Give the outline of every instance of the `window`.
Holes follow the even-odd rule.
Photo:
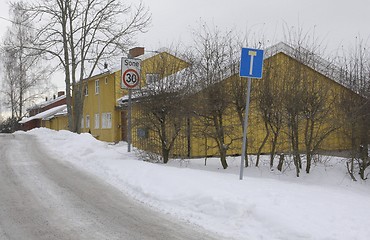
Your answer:
[[[100,118],[99,114],[95,114],[94,122],[95,126],[95,129],[99,129],[100,127]]]
[[[147,85],[152,84],[156,82],[160,79],[160,75],[156,73],[150,73],[146,74],[146,83],[149,84]]]
[[[99,80],[96,80],[95,83],[95,94],[99,94]]]
[[[86,115],[86,128],[90,128],[90,116],[88,115]]]
[[[102,128],[103,128],[107,129],[112,127],[112,114],[110,113],[102,113]]]
[[[108,79],[109,78],[105,77],[105,84],[108,84]]]
[[[81,129],[85,128],[84,127],[84,117],[82,115],[81,122]]]
[[[103,129],[106,128],[106,113],[102,113],[102,127]]]
[[[88,86],[86,82],[86,85],[84,89],[85,96],[88,96]]]
[[[111,128],[112,126],[112,114],[111,113],[107,113],[107,128]]]
[[[137,136],[142,139],[144,139],[148,138],[148,129],[146,128],[138,128],[137,131]]]

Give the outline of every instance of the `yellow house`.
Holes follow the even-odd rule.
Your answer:
[[[98,139],[103,141],[112,142],[117,142],[122,140],[126,140],[127,134],[127,107],[119,104],[117,100],[128,95],[128,91],[124,89],[121,89],[121,70],[114,71],[108,71],[85,80],[85,93],[83,112],[83,116],[81,124],[81,131],[90,133]],[[153,81],[154,78],[161,78],[164,76],[172,74],[171,72],[163,72],[159,75],[154,69],[158,69],[158,63],[162,63],[164,59],[180,62],[180,65],[186,66],[186,62],[170,53],[170,51],[166,49],[161,49],[155,52],[144,54],[144,48],[135,48],[130,50],[130,56],[141,60],[141,86],[145,86],[147,81]],[[135,90],[133,90],[133,94],[135,94]],[[161,62],[157,59],[162,59]]]
[[[22,130],[27,131],[39,127],[45,127],[57,130],[68,129],[66,114],[66,97],[63,91],[58,92],[58,96],[54,95],[52,99],[46,99],[46,101],[35,105],[27,109],[28,116],[19,121]]]
[[[294,128],[298,134],[296,138],[297,148],[303,152],[309,149],[317,151],[343,151],[351,149],[353,142],[348,136],[350,123],[346,122],[341,109],[341,102],[347,95],[357,99],[361,97],[341,84],[337,69],[316,56],[312,62],[302,58],[302,54],[296,54],[296,50],[283,43],[280,43],[265,50],[264,71],[262,80],[253,80],[248,133],[248,153],[292,152],[294,148],[292,140],[295,133]],[[241,117],[244,113],[239,113],[235,105],[236,90],[245,94],[246,79],[240,78],[236,72],[230,74],[216,85],[223,86],[210,92],[210,88],[199,89],[183,97],[187,107],[188,114],[182,117],[172,116],[162,130],[175,136],[170,156],[192,157],[219,156],[219,150],[220,144],[225,147],[227,155],[241,155],[242,129]],[[81,125],[82,132],[89,132],[99,140],[110,142],[125,141],[127,134],[127,90],[121,89],[121,70],[104,72],[85,80],[86,85],[82,120]],[[153,82],[165,82],[160,87],[169,87],[164,79],[169,79],[188,69],[188,63],[169,51],[164,49],[144,55],[144,48],[136,48],[130,53],[133,57],[141,59],[141,86],[143,90]],[[158,126],[150,126],[151,118],[142,113],[145,111],[143,91],[133,91],[132,142],[135,147],[159,154],[163,151],[161,143],[168,141],[160,138]],[[228,105],[224,107],[222,119],[224,135],[222,143],[218,142],[213,122],[203,116],[193,113],[208,110],[203,108],[211,105],[212,96],[228,101]],[[54,129],[66,128],[66,117],[55,116],[44,125]],[[300,106],[300,115],[294,116],[295,104],[300,102],[306,103]],[[156,102],[146,102],[150,105]],[[240,98],[246,97],[240,94]]]
[[[127,141],[127,106],[122,105],[118,99],[127,98],[129,92],[125,89],[121,89],[121,69],[111,71],[107,70],[90,78],[84,80],[84,92],[83,115],[81,121],[81,132],[88,132],[98,139],[103,141],[112,142],[117,142],[122,140]],[[178,57],[168,49],[161,49],[144,54],[144,48],[139,47],[129,50],[130,57],[136,58],[141,60],[141,79],[140,83],[141,87],[145,86],[148,82],[152,82],[169,75],[173,74],[173,71],[178,71],[186,67],[187,63]],[[56,130],[68,129],[68,121],[66,109],[48,117],[43,119],[42,126]],[[176,67],[170,71],[168,68],[163,68],[163,64],[167,62],[172,62],[176,63]],[[164,69],[164,71],[158,71],[158,69]],[[137,92],[133,90],[134,96]]]
[[[249,119],[248,138],[248,153],[292,152],[297,148],[300,152],[311,151],[336,151],[345,151],[352,148],[353,142],[345,135],[348,125],[343,119],[341,108],[342,98],[349,95],[355,98],[362,98],[341,84],[337,69],[318,56],[308,57],[307,52],[299,52],[284,43],[280,43],[267,49],[265,54],[263,79],[253,81]],[[187,101],[197,113],[204,111],[210,114],[209,106],[214,105],[220,99],[229,103],[222,110],[222,117],[219,122],[223,124],[222,128],[215,129],[215,115],[189,114],[181,122],[181,129],[177,135],[171,155],[189,157],[220,156],[220,147],[225,147],[227,155],[241,155],[242,125],[238,112],[233,104],[235,100],[233,91],[243,89],[246,79],[240,78],[237,73],[230,73],[228,77],[217,83],[222,88],[208,87],[188,96]],[[146,124],[139,121],[140,116],[144,116],[139,102],[134,105],[136,122],[133,134],[133,143],[136,147],[158,153],[162,152],[159,135]],[[216,136],[221,130],[223,132],[222,143]],[[174,131],[169,124],[166,131]]]

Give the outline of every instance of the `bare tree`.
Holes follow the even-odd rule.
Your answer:
[[[300,155],[300,146],[302,142],[305,147],[306,159],[306,173],[310,172],[312,153],[319,149],[322,142],[333,132],[338,129],[338,125],[332,124],[333,106],[336,100],[335,92],[330,90],[322,75],[332,78],[333,61],[323,59],[325,48],[322,43],[314,34],[309,31],[305,32],[301,27],[296,30],[292,30],[288,31],[287,41],[294,47],[290,50],[296,60],[288,60],[287,66],[286,79],[284,88],[286,92],[284,103],[287,116],[287,122],[289,129],[289,135],[293,152],[297,175],[298,177],[302,166],[302,161]],[[317,78],[321,78],[320,82]],[[311,71],[312,68],[315,72]]]
[[[4,99],[3,104],[11,110],[11,118],[16,119],[21,118],[18,116],[19,110],[18,112],[19,107],[18,104],[19,94],[17,90],[18,86],[17,82],[18,78],[18,71],[13,63],[16,62],[15,50],[8,50],[2,49],[2,58],[4,74],[2,85],[2,94],[4,95]]]
[[[288,73],[289,80],[285,82],[286,97],[284,100],[284,108],[286,112],[286,122],[288,125],[288,135],[290,139],[291,143],[294,164],[296,168],[296,174],[298,178],[302,167],[302,162],[299,149],[300,141],[300,115],[303,110],[303,104],[302,99],[303,91],[301,81],[301,76],[299,63],[295,63],[294,65],[288,65],[291,72],[292,73]]]
[[[258,166],[259,156],[264,146],[269,139],[271,141],[270,158],[270,168],[274,167],[273,166],[273,161],[275,157],[278,142],[284,122],[283,121],[285,113],[283,109],[284,90],[281,77],[282,75],[281,70],[283,66],[282,66],[280,62],[273,59],[266,59],[264,65],[265,70],[263,79],[256,81],[256,88],[255,86],[257,109],[264,123],[266,134],[259,148],[256,162],[256,166]],[[270,132],[272,135],[270,138]]]
[[[230,36],[230,40],[227,42],[228,52],[228,56],[226,60],[227,62],[228,70],[232,78],[230,79],[231,83],[230,91],[231,99],[231,104],[237,113],[237,117],[242,127],[242,132],[244,132],[244,125],[245,116],[247,93],[247,79],[239,76],[240,58],[240,53],[243,46],[243,40],[237,35],[232,31],[228,35]],[[248,157],[248,147],[249,139],[247,138],[246,146],[245,151],[245,162],[244,166],[247,167],[249,166]],[[249,45],[248,36],[245,41],[247,46],[257,47],[256,43]]]
[[[270,133],[274,134],[271,140],[271,153],[270,166],[272,167],[276,149],[278,137],[282,126],[282,105],[280,100],[281,96],[281,86],[277,84],[282,81],[278,78],[279,74],[278,69],[283,66],[278,66],[278,62],[267,59],[264,62],[264,73],[263,79],[254,81],[255,86],[250,100],[255,103],[257,115],[262,118],[265,130],[265,134],[262,141],[258,147],[257,153],[256,166],[259,165],[260,156],[266,144],[270,139]],[[265,48],[268,41],[265,41],[264,34],[258,33],[259,37],[250,38],[248,33],[245,41],[247,46],[258,48]],[[242,99],[245,105],[245,97],[239,93],[239,98]],[[243,120],[241,121],[244,126]],[[243,90],[245,90],[244,86]]]
[[[260,158],[260,156],[265,145],[269,138],[270,134],[270,128],[269,124],[270,120],[272,107],[272,103],[273,99],[270,85],[266,84],[261,88],[258,88],[258,93],[260,94],[257,98],[257,106],[260,115],[263,120],[264,124],[265,131],[265,135],[258,149],[257,153],[257,157],[255,165],[258,167]],[[272,167],[271,164],[270,162],[270,167]]]
[[[34,43],[34,48],[45,54],[51,59],[57,59],[60,69],[64,71],[65,75],[66,91],[69,129],[76,132],[80,131],[83,103],[84,98],[82,93],[84,88],[83,79],[91,77],[96,71],[100,67],[106,62],[113,61],[118,56],[127,51],[137,33],[145,31],[148,26],[151,18],[148,11],[141,2],[137,7],[125,5],[120,0],[43,0],[30,5],[26,10],[32,14],[32,18],[39,26],[36,39]],[[72,100],[71,90],[73,95],[73,103]]]
[[[281,86],[279,83],[279,79],[281,79],[281,72],[277,69],[281,69],[280,62],[267,61],[266,65],[266,76],[264,80],[263,84],[269,85],[271,89],[269,93],[266,93],[266,88],[264,92],[267,98],[272,97],[272,100],[267,100],[268,105],[270,105],[268,118],[266,118],[267,121],[272,133],[271,145],[270,158],[270,168],[274,167],[273,166],[273,161],[275,157],[277,146],[278,148],[278,141],[285,123],[284,120],[285,113],[283,105],[284,103],[284,85]]]
[[[240,123],[233,122],[231,115],[233,106],[232,104],[233,100],[230,93],[230,84],[223,80],[231,79],[235,70],[235,51],[233,43],[230,42],[232,31],[223,33],[217,28],[210,29],[205,23],[195,34],[195,64],[196,80],[199,84],[199,88],[202,89],[197,95],[197,102],[196,113],[200,122],[199,137],[212,140],[206,143],[207,147],[216,148],[220,156],[221,164],[225,170],[228,166],[226,158],[227,152],[231,147],[233,142],[241,137],[235,137],[235,131],[240,128]]]
[[[348,164],[348,170],[353,180],[357,180],[354,175],[355,161],[361,178],[363,180],[367,179],[366,169],[370,166],[370,162],[368,154],[369,148],[369,141],[370,129],[369,125],[370,115],[370,63],[369,44],[360,37],[357,37],[354,47],[342,53],[339,59],[338,65],[341,67],[341,79],[343,79],[342,83],[358,95],[352,93],[344,92],[341,97],[341,104],[343,111],[342,113],[347,124],[347,129],[351,129],[347,134],[351,139],[352,145],[351,158]]]
[[[309,173],[311,168],[313,154],[317,152],[322,142],[335,131],[339,129],[340,125],[337,123],[334,109],[336,104],[338,103],[337,92],[333,91],[328,85],[321,81],[318,81],[314,78],[304,84],[305,95],[302,98],[304,107],[302,112],[304,125],[304,143],[306,151],[306,173]]]
[[[230,75],[233,76],[231,80],[231,86],[230,90],[231,98],[231,102],[237,114],[240,123],[242,127],[242,132],[244,132],[244,127],[245,113],[247,94],[247,79],[245,78],[239,77],[240,57],[240,52],[242,47],[264,48],[265,44],[266,44],[264,40],[263,33],[259,31],[257,33],[251,29],[251,31],[247,31],[247,33],[244,39],[241,39],[239,35],[232,31],[228,32],[229,38],[227,46],[229,48],[228,52],[229,56],[227,60],[230,63],[228,63]],[[247,138],[246,146],[245,159],[245,167],[249,167],[248,158],[248,151],[249,139]],[[258,99],[258,96],[254,99],[252,94],[250,102],[252,102]],[[258,153],[256,164],[258,167],[259,155]],[[264,144],[262,143],[260,149],[262,149]]]
[[[146,69],[147,73],[145,77],[146,85],[136,95],[137,103],[140,107],[140,112],[135,120],[135,124],[137,128],[149,133],[143,140],[147,150],[155,152],[160,152],[164,163],[167,163],[174,149],[176,141],[181,137],[185,137],[185,133],[187,126],[187,120],[189,109],[188,99],[185,97],[189,94],[190,87],[188,63],[180,59],[175,51],[170,51],[173,55],[166,52],[162,52],[146,62]],[[184,149],[176,149],[178,154]]]
[[[47,89],[46,82],[46,76],[48,72],[48,68],[44,65],[40,56],[36,54],[29,47],[32,43],[34,36],[34,28],[32,24],[29,20],[29,14],[24,10],[25,2],[18,2],[11,5],[10,12],[12,23],[11,27],[9,27],[2,45],[2,59],[4,74],[3,88],[2,92],[5,96],[5,105],[11,109],[11,115],[12,119],[19,119],[23,117],[25,113],[24,108],[34,100],[40,97],[41,94],[45,93]]]

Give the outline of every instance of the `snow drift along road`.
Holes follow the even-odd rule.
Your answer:
[[[259,168],[252,167],[246,168],[244,181],[239,181],[239,159],[229,158],[229,167],[226,171],[220,168],[219,159],[209,159],[206,167],[203,159],[193,159],[189,161],[173,160],[168,165],[153,164],[140,161],[134,153],[127,153],[125,144],[112,145],[98,141],[88,134],[77,135],[66,131],[57,132],[46,129],[37,129],[26,133],[36,136],[46,150],[64,160],[92,173],[152,208],[172,215],[228,237],[232,237],[239,240],[250,239],[282,239],[286,240],[307,239],[317,240],[324,239],[349,239],[366,240],[370,238],[369,220],[370,216],[370,208],[366,207],[370,201],[370,187],[368,182],[352,182],[346,174],[345,166],[341,159],[331,158],[316,164],[309,175],[302,174],[300,178],[295,177],[294,169],[286,164],[284,173],[269,171],[268,164]]]

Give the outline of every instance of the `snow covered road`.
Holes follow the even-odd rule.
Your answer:
[[[149,239],[214,239],[199,230],[182,223],[178,223],[169,216],[155,212],[129,199],[119,191],[110,185],[106,184],[94,176],[77,169],[67,162],[58,162],[55,157],[48,157],[40,148],[34,136],[23,134],[17,135],[0,135],[0,240],[15,239],[19,240],[68,239],[100,239],[125,239],[129,240],[136,239],[144,240]]]

